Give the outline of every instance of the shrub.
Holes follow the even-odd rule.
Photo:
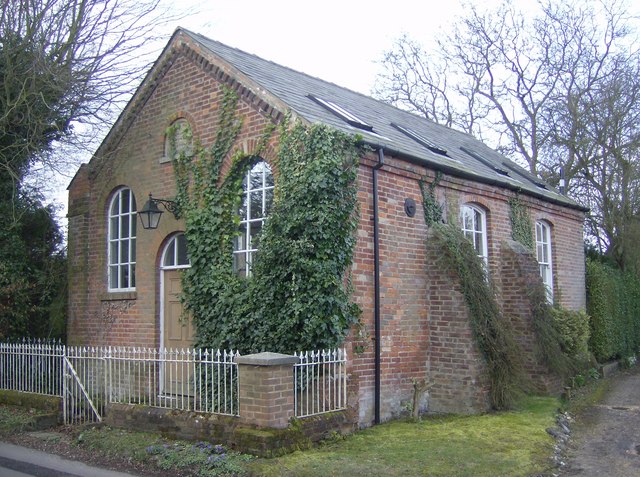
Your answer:
[[[576,370],[577,366],[576,360],[571,357],[564,351],[562,343],[562,337],[560,332],[555,325],[554,318],[552,311],[552,306],[548,304],[546,296],[546,290],[541,281],[535,285],[531,286],[528,291],[528,295],[531,305],[533,324],[535,330],[537,351],[539,359],[554,373],[565,378],[569,377]]]
[[[569,310],[558,307],[554,307],[550,309],[552,318],[553,325],[557,332],[559,337],[562,350],[567,355],[572,358],[580,358],[585,356],[589,351],[588,347],[590,332],[589,316],[583,311],[577,311]]]

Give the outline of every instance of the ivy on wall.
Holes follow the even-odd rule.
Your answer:
[[[242,125],[236,115],[237,95],[228,89],[221,106],[217,138],[209,149],[197,145],[191,153],[183,153],[174,159],[178,205],[186,224],[185,232],[191,264],[183,276],[184,309],[194,317],[197,346],[238,349],[243,353],[265,351],[290,353],[294,351],[338,346],[359,316],[359,307],[351,302],[349,286],[345,282],[345,275],[352,261],[357,223],[357,161],[360,154],[356,138],[321,125],[308,126],[284,121],[280,128],[279,150],[274,163],[276,187],[272,211],[264,225],[250,277],[238,277],[233,269],[233,239],[238,233],[239,218],[237,214],[242,199],[242,181],[248,169],[256,163],[273,133],[273,127],[266,128],[256,149],[248,153],[231,151]],[[222,163],[230,154],[232,158],[231,170],[221,178]]]
[[[551,371],[564,378],[568,377],[578,369],[578,361],[567,354],[563,347],[563,342],[576,338],[570,335],[562,336],[560,320],[556,319],[553,307],[548,303],[546,289],[541,280],[530,284],[527,292],[530,303],[537,348],[538,357]],[[556,313],[559,315],[567,312],[558,307]]]
[[[454,271],[460,281],[461,290],[468,308],[473,334],[479,349],[487,364],[491,384],[490,397],[493,409],[510,409],[521,392],[522,382],[522,366],[520,348],[516,342],[509,322],[502,316],[483,262],[478,256],[473,246],[463,234],[458,225],[453,223],[442,223],[442,206],[436,203],[434,190],[436,182],[431,184],[421,183],[425,223],[432,228],[434,241],[449,265],[450,269]]]
[[[546,290],[541,280],[537,280],[528,287],[527,292],[530,303],[534,329],[539,358],[550,370],[560,376],[567,377],[577,369],[577,363],[575,359],[569,356],[561,344],[573,337],[565,336],[559,331],[560,321],[568,316],[569,312],[558,307],[554,310],[547,300]],[[509,199],[510,213],[510,218],[512,229],[512,238],[520,243],[533,253],[535,249],[533,226],[529,211],[518,196]]]
[[[442,173],[438,171],[435,176],[434,180],[428,185],[424,179],[419,181],[419,184],[423,200],[423,211],[425,220],[425,224],[429,227],[435,224],[442,222],[443,216],[443,206],[436,201],[435,190],[442,177]]]
[[[522,383],[522,371],[521,350],[514,338],[510,323],[503,317],[498,305],[483,262],[478,256],[473,246],[455,224],[438,224],[433,227],[433,237],[447,262],[459,278],[462,293],[468,308],[471,326],[478,347],[486,362],[491,383],[490,396],[492,407],[499,410],[511,408],[521,393]]]
[[[528,209],[517,196],[509,199],[509,204],[510,208],[509,212],[512,231],[512,238],[519,242],[530,250],[534,250],[533,228],[531,218]]]

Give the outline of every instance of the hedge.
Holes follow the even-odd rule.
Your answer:
[[[640,351],[640,279],[632,273],[626,273],[612,266],[593,259],[588,259],[586,270],[587,302],[587,311],[590,318],[591,335],[589,342],[589,347],[599,362],[603,362],[613,359],[628,357],[634,355]]]

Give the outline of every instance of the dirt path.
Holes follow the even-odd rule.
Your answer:
[[[594,477],[598,476],[615,477],[640,477],[640,365],[633,370],[622,372],[612,378],[609,391],[603,402],[586,410],[578,416],[572,430],[571,440],[567,452],[567,468],[561,475],[568,476]]]

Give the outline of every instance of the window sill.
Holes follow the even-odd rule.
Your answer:
[[[126,292],[108,292],[100,294],[100,301],[114,301],[133,300],[137,300],[137,291],[128,291]]]

